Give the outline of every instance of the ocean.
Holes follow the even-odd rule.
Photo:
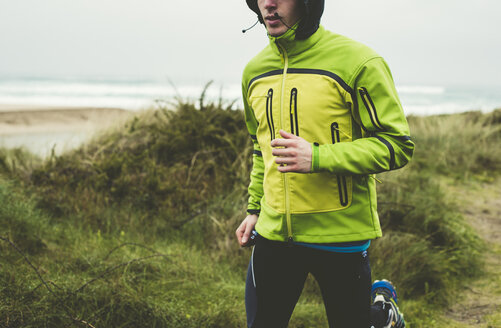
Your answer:
[[[85,79],[69,78],[65,79],[57,78],[0,78],[0,105],[22,105],[76,107],[108,107],[138,110],[154,106],[160,101],[171,100],[178,96],[187,99],[199,99],[205,84],[199,83],[175,85],[166,80],[150,79]],[[501,107],[501,90],[493,88],[440,86],[396,85],[406,115],[419,115],[448,114],[474,110],[480,110],[486,112]],[[236,99],[235,106],[241,108],[240,83],[228,83],[226,84],[212,84],[207,91],[207,98],[212,99],[218,99],[221,95],[224,100],[232,101]]]

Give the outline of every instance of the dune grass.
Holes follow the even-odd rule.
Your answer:
[[[469,112],[452,115],[441,115],[425,117],[409,117],[409,121],[412,131],[417,131],[413,138],[418,146],[418,155],[413,159],[412,166],[414,171],[427,172],[432,175],[438,174],[453,177],[457,179],[466,179],[470,178],[491,181],[491,177],[501,170],[501,149],[498,145],[501,138],[501,108],[488,114],[483,114],[479,112]]]
[[[92,141],[76,150],[42,160],[22,150],[0,150],[0,203],[8,205],[0,207],[0,326],[12,327],[245,327],[244,285],[249,249],[239,249],[234,239],[234,230],[244,215],[252,149],[243,121],[243,113],[221,103],[204,103],[203,96],[198,106],[188,101],[181,101],[168,107],[140,113],[121,128],[96,136]],[[466,179],[487,179],[498,166],[501,155],[493,146],[501,138],[499,112],[489,114],[471,113],[458,115],[409,118],[417,147],[414,160],[407,168],[380,175],[379,195],[380,213],[385,235],[370,247],[374,278],[387,277],[397,285],[410,327],[440,327],[441,323],[432,316],[451,301],[457,286],[482,273],[481,252],[483,245],[464,220],[440,184],[441,176],[460,181]],[[324,327],[326,323],[321,297],[313,279],[309,279],[289,327]],[[465,131],[460,138],[456,135],[460,127]]]

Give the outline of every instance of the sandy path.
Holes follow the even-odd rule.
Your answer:
[[[458,302],[447,312],[447,316],[465,327],[488,328],[501,327],[501,177],[490,183],[475,184],[464,186],[451,186],[450,190],[457,199],[463,213],[466,218],[471,225],[485,241],[487,245],[486,264],[486,275],[471,284],[469,288],[461,292]]]

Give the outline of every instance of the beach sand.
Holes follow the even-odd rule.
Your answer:
[[[12,148],[17,147],[24,147],[41,156],[47,156],[53,151],[60,153],[80,145],[94,135],[98,131],[118,125],[131,116],[134,112],[116,108],[86,108],[82,107],[74,108],[53,107],[41,106],[0,105],[0,147]]]

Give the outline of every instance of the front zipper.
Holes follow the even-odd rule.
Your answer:
[[[272,106],[273,100],[273,89],[270,88],[268,91],[266,103],[266,115],[269,128],[270,132],[271,140],[275,139],[274,127],[273,118]]]
[[[348,203],[348,193],[347,188],[346,177],[344,176],[337,175],[338,187],[340,203],[342,206],[346,206]],[[339,126],[337,122],[333,122],[331,125],[331,129],[332,143],[334,144],[338,142],[340,142],[340,133]]]
[[[372,99],[369,94],[369,93],[365,87],[359,87],[358,90],[362,100],[369,114],[369,116],[374,127],[380,130],[384,130],[378,118],[376,108]]]
[[[287,74],[288,64],[288,58],[286,50],[276,40],[276,44],[280,52],[283,57],[284,63],[282,85],[282,90],[280,101],[280,124],[279,126],[283,128],[283,125],[285,121],[284,116],[283,101],[285,97],[285,83]],[[284,177],[285,202],[286,219],[288,236],[288,241],[291,245],[293,242],[293,237],[291,220],[290,205],[289,187],[288,178],[288,173],[283,173]]]
[[[294,88],[291,90],[290,105],[290,115],[291,133],[297,135],[295,136],[299,136],[298,119],[298,114],[297,109],[298,111],[297,104],[297,90],[298,89]]]

